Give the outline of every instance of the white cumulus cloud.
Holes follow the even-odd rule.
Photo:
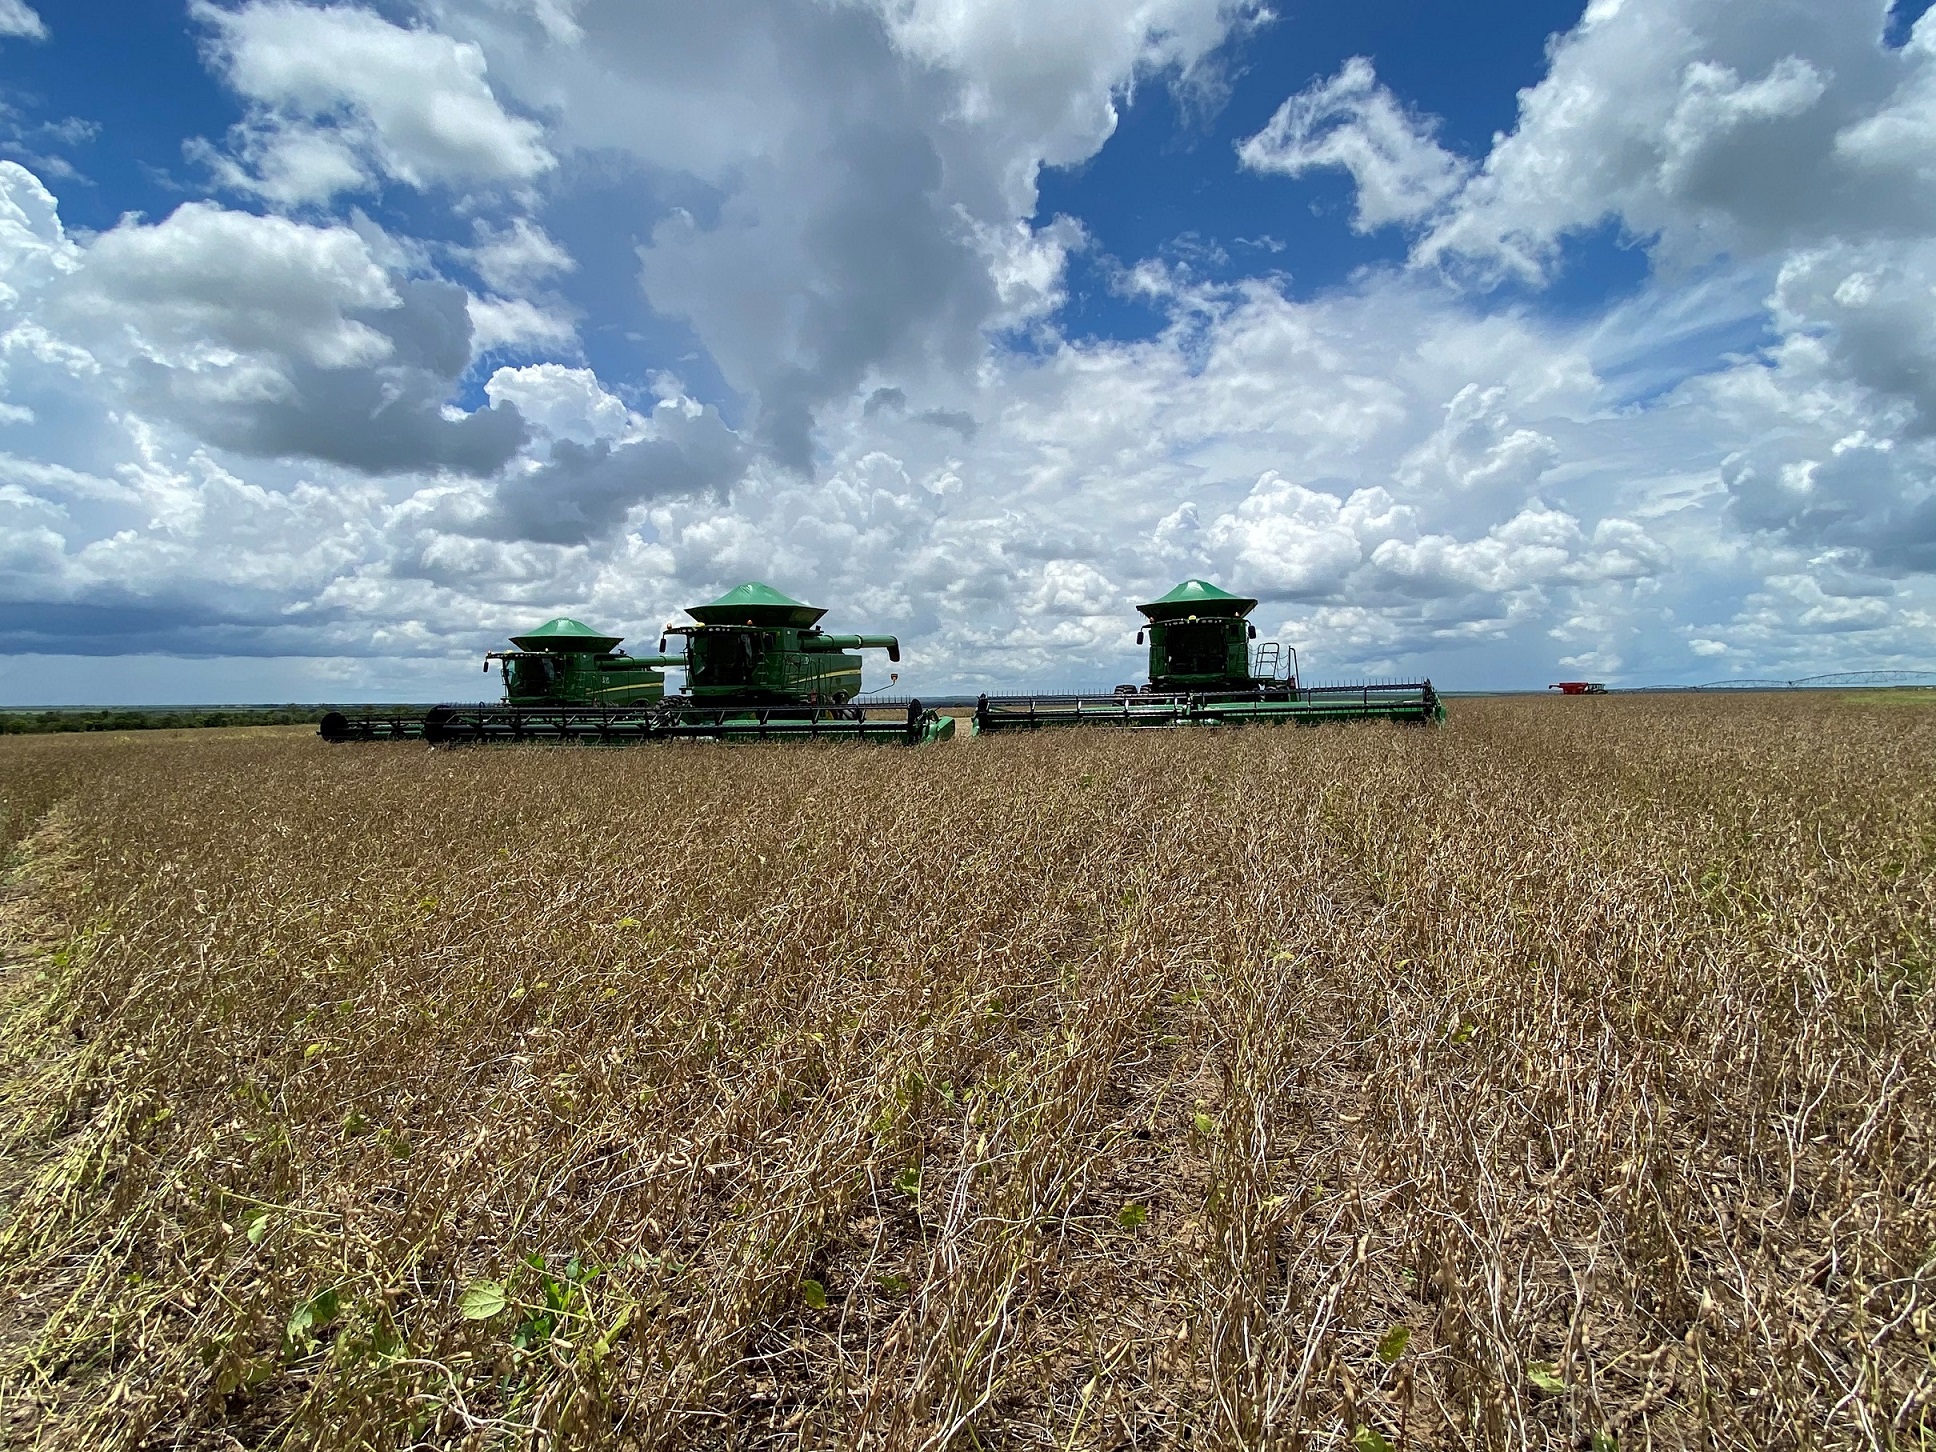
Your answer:
[[[292,0],[257,0],[233,10],[197,0],[191,10],[212,31],[212,47],[227,81],[251,106],[251,114],[231,139],[237,160],[218,159],[223,179],[281,204],[317,203],[383,178],[413,187],[527,182],[556,165],[538,124],[505,111],[492,90],[482,49],[431,29],[399,26],[357,5],[309,5]]]
[[[36,11],[22,0],[0,0],[0,37],[19,37],[35,40],[45,40],[48,35],[47,27]]]
[[[1353,228],[1365,232],[1390,223],[1416,222],[1440,208],[1462,186],[1471,164],[1437,144],[1432,120],[1410,114],[1387,88],[1379,84],[1371,60],[1354,56],[1330,79],[1317,82],[1283,102],[1264,129],[1241,142],[1239,158],[1250,169],[1295,177],[1317,168],[1334,167],[1348,170],[1357,186]]]
[[[569,30],[508,20],[504,8],[478,0],[440,0],[439,23],[483,47],[493,76],[526,111],[556,115],[554,144],[635,161],[648,175],[679,174],[714,191],[717,206],[672,211],[641,240],[639,277],[654,308],[691,326],[730,385],[756,404],[751,431],[771,454],[798,471],[813,467],[816,416],[883,372],[914,382],[973,368],[991,328],[1011,326],[1052,306],[1073,227],[1033,220],[1040,167],[1083,160],[1111,135],[1120,103],[1136,84],[1199,74],[1229,34],[1262,14],[1259,0],[991,0],[880,0],[834,5],[758,0],[737,7],[694,6],[681,0],[589,0],[572,8]]]
[[[157,224],[129,223],[105,232],[88,250],[75,284],[61,298],[62,311],[84,317],[103,334],[112,333],[142,356],[167,367],[217,372],[237,368],[246,356],[266,352],[287,353],[329,370],[373,363],[389,354],[391,342],[354,313],[397,307],[398,295],[359,234],[345,227],[319,227],[222,209],[213,203],[191,201]]]
[[[1722,252],[1753,254],[1832,237],[1926,230],[1936,221],[1936,199],[1927,185],[1903,185],[1927,171],[1926,150],[1917,144],[1936,69],[1936,20],[1920,19],[1909,44],[1893,52],[1880,43],[1888,8],[1878,0],[1828,0],[1766,7],[1729,0],[1630,0],[1590,5],[1580,25],[1554,43],[1547,75],[1520,95],[1518,121],[1419,247],[1422,260],[1454,260],[1540,282],[1550,273],[1562,238],[1610,220],[1679,263],[1694,263]]]

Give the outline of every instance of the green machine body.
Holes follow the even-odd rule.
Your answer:
[[[685,695],[695,705],[844,705],[862,695],[862,661],[853,651],[883,648],[891,661],[899,661],[898,639],[890,635],[833,635],[820,630],[818,622],[827,611],[792,599],[763,584],[746,583],[709,603],[686,609],[696,624],[667,626],[667,636],[682,635],[686,641],[685,656],[673,659],[687,667]]]

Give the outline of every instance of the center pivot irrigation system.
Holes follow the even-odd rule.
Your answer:
[[[685,612],[695,623],[668,624],[656,654],[633,656],[619,651],[621,640],[564,617],[512,638],[513,650],[486,653],[485,671],[498,662],[506,688],[502,702],[439,705],[424,713],[328,713],[319,731],[329,741],[423,740],[431,743],[577,741],[612,743],[685,739],[728,741],[824,739],[919,744],[952,738],[956,721],[913,700],[883,701],[863,693],[859,650],[884,649],[898,663],[899,642],[891,635],[830,635],[818,628],[825,610],[791,599],[764,585],[751,582]],[[1160,727],[1371,720],[1425,724],[1444,720],[1444,708],[1430,682],[1307,687],[1298,680],[1295,654],[1270,641],[1253,647],[1257,630],[1245,619],[1258,602],[1192,579],[1139,609],[1148,622],[1136,640],[1149,642],[1150,681],[1118,687],[1109,695],[981,696],[971,724],[975,734],[1056,726]],[[685,671],[684,691],[666,695],[664,669]],[[683,648],[666,653],[674,636]]]

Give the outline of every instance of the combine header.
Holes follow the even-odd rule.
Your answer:
[[[608,743],[686,739],[741,741],[787,739],[861,740],[915,744],[951,737],[955,723],[913,702],[891,704],[862,701],[861,659],[851,651],[879,648],[898,662],[899,646],[894,636],[828,635],[817,626],[825,610],[790,599],[766,586],[750,583],[686,612],[697,623],[668,625],[657,654],[633,657],[617,651],[622,638],[604,635],[572,619],[557,619],[512,640],[516,650],[486,653],[484,669],[499,661],[506,687],[503,702],[437,706],[422,716],[328,714],[319,733],[331,741],[420,739],[434,744],[573,740]],[[687,689],[681,695],[665,696],[663,669],[684,669]],[[684,638],[680,652],[665,653],[671,637]]]
[[[1136,636],[1139,645],[1148,637],[1150,679],[1146,687],[1120,686],[1109,696],[980,697],[973,725],[975,734],[1068,725],[1155,727],[1375,720],[1422,724],[1444,720],[1444,708],[1430,682],[1307,687],[1298,680],[1294,652],[1288,672],[1277,641],[1251,647],[1257,631],[1246,618],[1259,602],[1230,594],[1203,580],[1188,580],[1157,600],[1136,607],[1148,623]]]

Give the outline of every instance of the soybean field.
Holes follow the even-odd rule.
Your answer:
[[[0,1446],[11,1448],[1409,1448],[1936,1448],[1936,713],[1859,695],[1458,700],[1444,727],[1060,732],[932,745],[467,749],[326,745],[302,728],[0,738],[0,1095]]]

